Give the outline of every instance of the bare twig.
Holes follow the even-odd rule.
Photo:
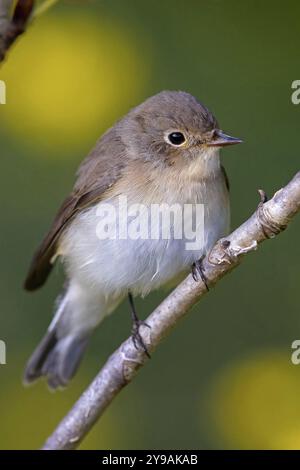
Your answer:
[[[255,213],[244,223],[226,238],[218,241],[208,256],[203,260],[202,267],[205,271],[205,277],[210,287],[237,266],[243,256],[257,248],[258,244],[268,238],[272,238],[286,228],[291,219],[300,209],[300,171],[286,186],[277,192],[270,201],[266,201],[266,194],[260,190],[261,201]],[[89,387],[83,394],[69,413],[63,420],[45,444],[43,449],[75,449],[84,437],[118,393],[132,380],[138,370],[147,360],[146,354],[142,351],[137,351],[134,347],[130,337],[113,353]],[[208,292],[204,282],[196,282],[190,274],[154,311],[146,320],[151,329],[143,327],[141,332],[148,349],[152,353],[162,340],[195,303]]]
[[[13,12],[14,0],[0,0],[0,62],[4,61],[7,52],[12,45],[20,35],[24,33],[30,21],[38,17],[44,13],[50,8],[56,4],[60,0],[46,0],[38,7],[33,11],[35,0],[18,0]]]
[[[18,0],[15,9],[11,16],[13,5],[13,0],[0,0],[0,62],[3,61],[8,50],[15,41],[25,30],[33,8],[34,4],[34,0]]]
[[[10,20],[13,3],[13,0],[0,0],[0,59],[1,61],[5,54],[5,38],[10,24]]]
[[[60,0],[45,0],[41,5],[36,8],[33,14],[33,17],[34,19],[43,14],[47,11],[59,1]]]

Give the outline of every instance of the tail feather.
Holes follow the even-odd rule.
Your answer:
[[[43,375],[47,378],[49,387],[53,389],[66,386],[77,370],[88,343],[89,336],[68,335],[62,338],[57,338],[55,330],[48,331],[38,346],[29,360],[25,370],[24,379],[24,384],[30,384]]]
[[[24,373],[24,383],[28,384],[43,376],[47,377],[49,387],[53,389],[66,386],[69,381],[74,375],[79,365],[88,343],[90,337],[92,333],[104,316],[116,306],[120,299],[108,302],[106,298],[93,289],[89,290],[86,286],[82,286],[75,282],[71,282],[67,286],[63,295],[59,297],[56,308],[56,312],[46,334],[39,344],[29,360]]]
[[[52,331],[48,331],[39,344],[30,358],[26,366],[24,377],[24,383],[28,384],[34,381],[39,378],[42,374],[42,368],[45,361],[48,355],[53,349],[57,343],[57,340],[55,336],[55,332],[53,329]]]

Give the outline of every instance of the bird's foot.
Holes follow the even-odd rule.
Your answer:
[[[150,354],[139,331],[141,326],[144,326],[148,328],[152,328],[146,322],[138,319],[135,319],[133,323],[132,332],[132,340],[135,348],[137,349],[142,348],[149,359],[150,358],[151,358]]]
[[[192,268],[192,274],[193,278],[197,283],[200,279],[199,280],[199,275],[201,279],[205,285],[205,286],[208,292],[209,291],[208,282],[207,278],[204,273],[205,270],[203,266],[203,260],[205,256],[202,256],[200,259],[193,263]]]

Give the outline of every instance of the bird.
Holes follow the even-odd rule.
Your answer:
[[[205,277],[201,267],[201,261],[218,239],[228,234],[230,226],[230,204],[228,179],[220,158],[220,148],[243,142],[223,132],[213,114],[191,94],[183,91],[162,91],[132,109],[103,134],[77,171],[74,187],[59,209],[49,230],[33,257],[24,285],[26,290],[33,291],[44,285],[57,259],[64,267],[66,278],[63,290],[56,302],[54,315],[45,335],[29,359],[24,372],[24,383],[28,384],[43,376],[51,389],[64,388],[72,378],[77,370],[92,334],[104,318],[114,311],[128,295],[133,323],[132,336],[135,345],[149,355],[139,330],[143,322],[139,318],[134,306],[134,298],[138,296],[145,297],[148,293],[165,285],[171,285],[191,270],[196,280],[199,273],[205,282]],[[185,206],[202,207],[202,234],[201,243],[192,249],[187,244],[192,242],[184,233],[181,238],[171,233],[169,237],[162,237],[162,230],[158,228],[157,237],[124,235],[124,230],[134,232],[131,225],[134,221],[120,205],[120,198],[125,198],[128,207],[142,207],[142,213],[163,204],[168,208],[176,206],[171,224],[173,228],[181,224],[182,210]],[[104,236],[100,232],[104,225],[110,229],[123,227],[121,236]],[[191,210],[187,223],[190,230],[195,220],[196,209]],[[110,213],[107,209],[113,209],[114,216]],[[103,215],[106,209],[106,220]]]

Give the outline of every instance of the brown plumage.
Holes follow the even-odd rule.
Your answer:
[[[68,224],[78,212],[100,200],[103,195],[121,175],[124,164],[120,157],[124,151],[124,146],[118,137],[115,129],[110,129],[98,142],[95,147],[82,163],[77,173],[77,180],[71,193],[64,201],[59,210],[48,232],[33,257],[27,277],[24,284],[24,288],[29,291],[36,290],[44,284],[53,267],[55,256],[58,248],[60,236]],[[112,158],[112,155],[118,155],[118,159]]]
[[[34,255],[23,287],[29,291],[36,290],[44,284],[52,269],[58,248],[61,234],[77,213],[100,200],[106,191],[119,179],[126,164],[123,157],[125,153],[127,160],[147,160],[149,148],[153,142],[153,134],[158,133],[158,147],[150,149],[159,156],[157,164],[161,166],[163,158],[167,164],[173,164],[174,160],[179,161],[180,151],[173,149],[160,139],[161,126],[172,127],[181,125],[184,129],[188,121],[191,130],[199,131],[199,128],[204,134],[209,132],[218,125],[216,120],[206,107],[201,104],[190,94],[183,92],[170,92],[166,91],[151,97],[133,110],[100,138],[95,147],[82,163],[77,173],[77,179],[72,192],[63,202],[48,232]],[[145,140],[145,155],[134,155],[130,148],[140,143],[134,141],[134,135],[138,135],[137,128]],[[128,144],[124,143],[123,134],[131,132],[132,136]],[[170,113],[170,104],[173,108]],[[149,137],[149,144],[146,143]]]
[[[143,296],[187,272],[195,262],[208,252],[218,238],[227,234],[229,229],[230,209],[228,193],[228,181],[224,168],[220,165],[219,147],[235,144],[241,141],[223,133],[211,112],[188,93],[165,91],[150,98],[132,110],[112,128],[106,132],[80,166],[74,188],[60,208],[47,234],[34,256],[25,283],[26,290],[35,290],[44,284],[58,256],[63,260],[67,278],[66,287],[57,303],[55,315],[45,335],[29,360],[24,375],[24,381],[29,384],[41,376],[46,376],[50,387],[55,388],[66,385],[77,369],[92,333],[106,315],[111,313],[128,293]],[[130,216],[118,204],[124,197],[132,210],[135,205],[143,206],[146,211],[157,205],[167,206],[167,211],[175,205],[177,209],[171,223],[172,227],[186,225],[187,230],[178,237],[174,232],[166,240],[158,221],[150,222],[151,228],[159,229],[158,236],[136,237],[127,233],[131,226]],[[99,213],[108,204],[113,211],[107,221],[107,227],[125,228],[126,236],[102,238],[98,231]],[[179,215],[187,204],[194,209],[184,219]],[[135,341],[139,338],[138,321],[135,316]],[[197,218],[197,210],[201,205],[203,218]],[[145,347],[140,338],[137,343]]]

